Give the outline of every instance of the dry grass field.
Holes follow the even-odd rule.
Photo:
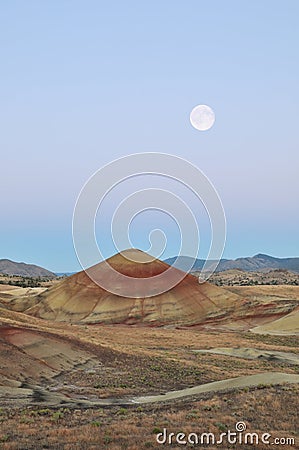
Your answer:
[[[169,433],[214,433],[216,437],[228,430],[235,431],[235,424],[240,421],[245,422],[248,432],[271,433],[271,439],[296,439],[295,445],[278,444],[273,448],[298,448],[299,383],[284,382],[283,375],[279,383],[271,382],[271,373],[290,374],[299,377],[299,366],[296,362],[299,357],[298,333],[290,328],[288,335],[254,333],[238,319],[230,328],[228,319],[224,323],[210,322],[192,326],[172,325],[160,326],[113,324],[94,324],[57,322],[27,315],[18,310],[21,303],[26,301],[29,306],[44,288],[17,288],[1,285],[0,300],[0,449],[83,449],[139,450],[151,448],[199,448],[192,444],[180,445],[172,439],[172,444],[159,444],[155,437],[166,428]],[[265,328],[274,321],[295,313],[299,303],[299,286],[268,286],[229,286],[232,292],[245,298],[255,306],[272,305],[271,314],[262,318]],[[234,389],[229,381],[216,393],[212,388],[209,392],[153,403],[132,400],[143,396],[158,395],[218,381],[247,376],[262,374],[262,382]],[[216,448],[255,449],[270,448],[265,444],[205,444],[201,448]],[[201,353],[196,350],[210,350],[227,348],[227,354]],[[292,354],[292,360],[272,357],[271,352]],[[258,315],[251,320],[254,328],[262,323]],[[258,349],[260,356],[249,360],[245,354],[253,354]],[[233,348],[248,349],[245,353],[234,352]]]

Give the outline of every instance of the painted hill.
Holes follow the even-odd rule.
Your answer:
[[[224,259],[220,260],[219,264],[216,271],[219,272],[234,269],[238,269],[251,272],[263,271],[277,269],[290,270],[288,271],[299,272],[299,258],[278,258],[263,254],[258,254],[252,257],[238,258],[234,260]],[[185,270],[190,264],[190,258],[182,255],[176,262],[176,257],[165,260],[165,262],[176,267],[181,270]],[[191,271],[197,271],[202,269],[205,262],[203,259],[196,259],[196,260]]]
[[[119,295],[108,292],[93,282],[86,273],[82,271],[67,278],[36,297],[36,304],[24,312],[34,316],[51,320],[85,323],[103,323],[146,324],[159,325],[172,324],[189,325],[202,323],[206,321],[222,319],[240,309],[245,301],[238,295],[208,283],[199,284],[197,279],[189,274],[183,274],[184,278],[174,287],[167,292],[151,297],[145,297],[143,292],[136,290],[136,298],[121,297],[122,287],[120,283],[119,287]],[[101,277],[109,276],[106,273],[106,261],[117,271],[130,277],[141,278],[149,278],[163,272],[170,267],[166,263],[151,257],[145,253],[138,250],[130,249],[114,256],[105,261],[94,266],[89,270]]]
[[[15,262],[8,259],[0,259],[0,273],[7,275],[13,275],[27,277],[37,278],[41,277],[50,278],[55,278],[56,276],[55,274],[37,265],[27,264],[23,262]]]

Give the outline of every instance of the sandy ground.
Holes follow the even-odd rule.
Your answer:
[[[264,325],[255,327],[250,330],[251,332],[261,334],[285,335],[299,335],[299,309],[297,308],[289,314],[285,316]]]
[[[36,295],[46,290],[46,288],[40,287],[29,288],[19,287],[8,285],[0,285],[0,293],[3,294],[8,294],[13,297],[20,296],[32,295]]]
[[[162,395],[141,397],[133,399],[133,402],[138,403],[152,403],[181,398],[183,397],[201,394],[209,392],[213,392],[224,391],[232,389],[237,389],[262,385],[267,385],[287,383],[299,383],[299,375],[286,374],[277,372],[267,372],[250,376],[238,377],[210,383],[178,391],[170,392]]]
[[[292,353],[282,352],[271,350],[266,351],[253,348],[212,348],[214,349],[198,350],[193,350],[197,353],[206,353],[226,355],[232,357],[243,358],[251,360],[258,359],[262,359],[281,362],[286,362],[284,363],[299,365],[299,354]]]
[[[274,301],[282,299],[291,299],[299,301],[299,286],[295,286],[280,284],[282,285],[268,285],[246,286],[226,286],[227,289],[235,293],[254,299],[268,299],[272,298]]]

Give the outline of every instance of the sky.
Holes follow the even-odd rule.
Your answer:
[[[227,223],[227,237],[224,257],[233,258],[263,253],[280,257],[299,256],[298,97],[299,62],[298,57],[299,28],[297,22],[299,4],[297,0],[262,0],[242,1],[238,0],[138,1],[84,1],[53,0],[48,2],[12,0],[0,4],[0,140],[1,188],[0,257],[41,265],[53,271],[75,271],[80,269],[72,243],[72,216],[77,197],[85,182],[102,166],[125,155],[146,152],[161,152],[176,155],[189,161],[203,171],[216,188],[224,207]],[[169,221],[154,214],[136,219],[132,243],[143,249],[147,249],[149,225],[163,223],[170,232],[169,245],[164,257],[175,255],[178,236]],[[199,132],[190,125],[189,114],[196,104],[206,104],[213,108],[216,118],[215,124],[209,131]],[[98,238],[106,243],[106,256],[114,253],[106,238],[110,232],[98,227]],[[208,249],[208,231],[204,224],[202,257]],[[105,219],[118,197],[116,193],[102,214]]]

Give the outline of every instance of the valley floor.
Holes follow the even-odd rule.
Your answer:
[[[299,441],[298,433],[299,383],[289,381],[299,379],[299,358],[298,335],[258,334],[236,328],[230,330],[228,325],[219,327],[165,327],[158,328],[118,325],[78,325],[46,321],[9,310],[6,298],[1,307],[0,332],[0,449],[120,449],[136,450],[165,447],[173,448],[192,447],[174,442],[177,433],[213,433],[217,437],[228,430],[235,431],[236,422],[244,422],[249,433],[268,433],[280,442],[274,448],[294,449]],[[141,396],[155,396],[178,390],[239,377],[250,377],[264,373],[256,384],[236,386],[230,381],[218,391],[212,390],[169,400],[164,397],[157,403],[132,403],[131,399]],[[261,299],[270,295],[274,301],[296,302],[298,298],[291,286],[283,297],[282,288],[270,293],[263,288],[259,294]],[[219,448],[262,449],[270,446],[260,443],[256,446],[245,444],[210,444],[201,445],[201,448]],[[164,433],[175,433],[170,439],[172,443],[159,444],[156,439],[158,432],[163,439]],[[284,444],[287,439],[296,439],[296,445]],[[102,404],[113,398],[115,403],[108,406]],[[276,379],[272,373],[282,374]]]

